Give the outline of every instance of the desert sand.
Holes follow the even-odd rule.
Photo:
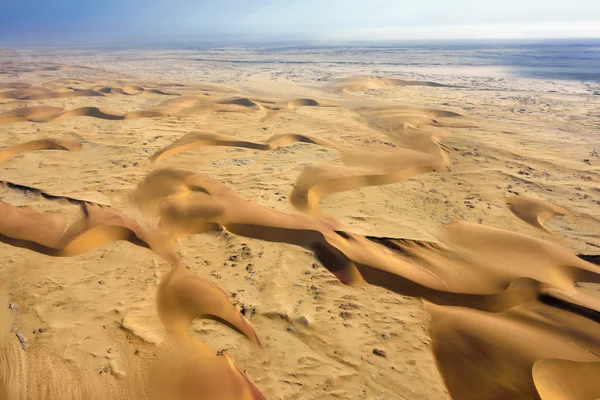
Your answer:
[[[0,80],[0,399],[579,399],[600,399],[600,157],[600,98],[569,82],[473,79],[447,74],[435,80],[408,72],[383,75],[358,67],[328,67],[323,79],[307,68],[296,75],[248,66],[206,71],[183,58],[170,64],[167,52],[125,53],[113,63],[105,53],[69,50],[62,53],[3,52]]]

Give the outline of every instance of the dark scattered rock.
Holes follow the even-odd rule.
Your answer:
[[[43,333],[47,331],[47,328],[39,328],[38,331],[39,333]]]
[[[339,315],[344,320],[352,318],[352,313],[345,311],[341,311]]]
[[[21,345],[24,351],[25,350],[29,347],[29,344],[27,340],[22,334],[21,332],[17,330],[17,331],[14,332]]]
[[[387,357],[385,351],[376,348],[374,349],[373,350],[373,354],[380,357]]]
[[[240,313],[245,317],[249,317],[254,316],[257,312],[256,308],[255,307],[247,306],[243,304],[240,307]]]
[[[357,304],[353,303],[343,303],[339,305],[339,309],[340,308],[344,310],[354,310],[359,309],[359,306]]]

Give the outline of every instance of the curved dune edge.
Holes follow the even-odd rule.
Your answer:
[[[570,215],[571,213],[564,208],[546,201],[522,195],[514,195],[506,198],[505,202],[510,211],[521,220],[534,227],[545,232],[552,233],[549,229],[544,226],[544,222],[553,217],[556,216]]]
[[[296,134],[274,135],[264,143],[239,140],[232,136],[216,134],[208,132],[194,132],[185,135],[168,146],[156,152],[150,158],[150,162],[158,162],[187,150],[211,146],[219,146],[238,147],[259,150],[272,150],[285,145],[298,142],[316,144],[326,147],[337,148],[334,144],[328,141],[314,137]]]
[[[399,182],[422,173],[431,172],[444,167],[443,163],[437,164],[433,161],[429,166],[427,162],[422,162],[423,165],[399,166],[397,171],[364,167],[324,165],[306,167],[299,176],[290,195],[290,202],[296,209],[315,216],[322,215],[319,204],[322,197],[332,194],[347,191],[369,186],[387,185]],[[375,160],[372,158],[364,158],[364,160]],[[397,156],[392,159],[398,160]]]
[[[254,393],[229,365],[226,370],[222,358],[212,359],[206,346],[185,336],[191,318],[200,314],[221,320],[224,314],[231,327],[258,341],[246,321],[220,300],[219,307],[208,310],[203,302],[209,298],[227,299],[224,294],[207,282],[188,274],[180,267],[173,247],[176,238],[206,232],[220,226],[235,234],[268,241],[289,243],[312,250],[323,265],[343,283],[357,286],[376,285],[400,294],[419,297],[428,301],[433,320],[431,330],[432,346],[438,367],[451,396],[458,399],[472,399],[488,395],[502,398],[537,397],[537,390],[531,372],[536,362],[549,358],[569,359],[584,362],[598,362],[600,335],[598,328],[599,298],[580,291],[573,282],[600,282],[600,267],[584,261],[569,250],[551,242],[476,224],[458,222],[442,226],[438,233],[441,243],[432,244],[405,240],[367,238],[341,231],[324,219],[278,212],[242,199],[224,185],[206,175],[175,168],[153,170],[127,197],[128,208],[118,204],[113,207],[87,206],[81,222],[67,226],[57,213],[38,213],[25,209],[27,213],[0,222],[0,229],[4,237],[50,247],[56,246],[87,251],[115,240],[134,238],[177,266],[161,282],[157,299],[162,321],[176,343],[175,348],[195,356],[180,369],[173,367],[172,372],[196,371],[200,377],[213,372],[193,363],[201,359],[216,370],[224,367],[232,388],[243,388],[245,395]],[[183,388],[196,388],[205,381],[195,379]],[[193,136],[191,142],[183,142],[171,148],[174,152],[199,138]],[[205,140],[224,140],[219,136],[199,136]],[[208,297],[198,296],[199,290],[212,294]],[[4,203],[7,214],[16,211]],[[210,381],[206,390],[213,390]]]
[[[0,151],[0,163],[19,154],[39,150],[54,150],[75,151],[79,151],[82,145],[78,142],[73,140],[51,139],[41,139],[6,148]]]
[[[586,362],[558,359],[544,359],[535,363],[533,367],[533,377],[535,385],[542,400],[552,399],[557,400],[574,400],[595,399],[600,398],[600,382],[598,378],[600,375],[600,362]]]

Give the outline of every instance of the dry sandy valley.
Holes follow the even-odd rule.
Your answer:
[[[43,49],[0,51],[0,399],[586,399],[600,397],[600,84],[583,80],[542,78],[484,65],[474,67],[391,63],[389,53],[339,52],[325,49],[286,49],[272,52],[244,49],[196,50],[144,50]],[[414,51],[415,60],[429,55]]]

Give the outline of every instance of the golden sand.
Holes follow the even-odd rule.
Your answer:
[[[594,399],[600,396],[600,267],[579,256],[599,253],[600,243],[599,168],[580,159],[598,139],[565,137],[559,122],[539,136],[539,120],[504,121],[501,112],[484,106],[476,116],[459,108],[466,95],[462,86],[371,76],[352,77],[316,85],[269,82],[242,87],[116,79],[101,70],[91,73],[88,68],[11,62],[3,65],[5,75],[27,77],[0,83],[1,174],[0,201],[0,399],[397,399]],[[52,79],[45,81],[43,73],[86,70],[86,79]],[[567,146],[576,157],[566,160],[554,149]]]

